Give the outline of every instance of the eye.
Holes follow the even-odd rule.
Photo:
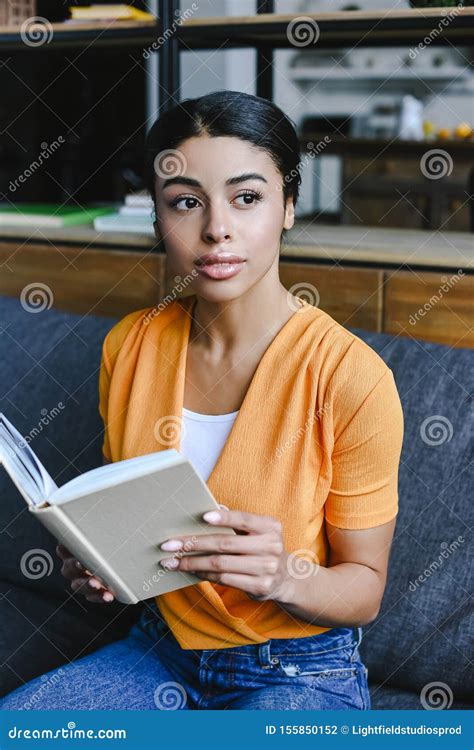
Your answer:
[[[256,202],[260,201],[263,197],[262,193],[258,191],[245,191],[237,196],[236,199],[241,198],[245,198],[244,203],[239,204],[249,206]]]
[[[183,212],[193,209],[199,203],[198,199],[193,196],[180,196],[180,197],[171,202],[170,206],[179,210]],[[187,202],[187,206],[186,204],[185,207],[178,208],[178,205],[183,201]],[[189,206],[189,202],[196,204]]]

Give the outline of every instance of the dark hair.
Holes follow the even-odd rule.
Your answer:
[[[179,144],[189,138],[204,135],[211,137],[225,136],[236,137],[249,142],[269,154],[282,176],[282,190],[284,202],[291,195],[295,206],[298,198],[301,179],[299,167],[300,151],[298,137],[293,123],[280,108],[267,99],[237,91],[220,90],[197,98],[184,100],[160,116],[152,126],[146,138],[145,147],[145,184],[154,202],[156,211],[155,188],[155,169],[154,162],[157,155],[168,150],[178,149]]]

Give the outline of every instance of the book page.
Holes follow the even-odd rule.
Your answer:
[[[30,446],[4,414],[0,412],[0,460],[22,495],[30,504],[37,505],[46,500],[49,494],[56,490],[57,486]]]
[[[53,492],[47,497],[49,504],[62,504],[95,491],[100,491],[120,484],[125,481],[130,480],[183,461],[184,457],[174,449],[170,449],[143,455],[97,467],[73,479]]]

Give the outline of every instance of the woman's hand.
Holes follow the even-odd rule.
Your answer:
[[[161,563],[164,568],[191,572],[203,579],[244,590],[252,599],[263,600],[278,599],[289,582],[288,555],[284,548],[281,523],[273,517],[244,512],[222,509],[218,511],[211,511],[202,515],[205,521],[216,526],[228,526],[245,533],[236,535],[212,533],[200,536],[179,536],[167,541],[161,545],[161,549],[176,553],[172,558],[163,559]],[[181,556],[180,550],[194,554]],[[201,551],[203,555],[195,555]]]
[[[114,600],[114,593],[105,587],[99,577],[92,575],[88,570],[84,568],[80,561],[73,557],[71,552],[61,544],[58,544],[55,551],[63,562],[61,573],[67,580],[71,581],[71,588],[73,592],[77,591],[85,596],[88,601],[95,603],[108,603]]]

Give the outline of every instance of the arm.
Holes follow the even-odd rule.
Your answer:
[[[259,601],[272,600],[298,618],[327,627],[353,627],[366,624],[374,619],[378,613],[385,585],[390,547],[396,519],[374,528],[354,531],[328,526],[330,549],[329,568],[304,559],[304,574],[298,568],[297,557],[284,549],[281,523],[272,517],[224,509],[204,515],[204,519],[214,526],[227,525],[246,533],[233,536],[212,534],[195,537],[176,537],[160,547],[175,552],[179,548],[204,554],[171,558],[161,561],[162,565],[192,572],[203,579],[242,589],[252,598]]]
[[[329,567],[323,567],[312,564],[312,571],[304,578],[290,578],[283,587],[278,602],[282,607],[295,616],[326,627],[361,626],[373,621],[378,614],[385,587],[390,549],[396,520],[395,519],[375,528],[362,530],[348,530],[326,525],[330,550]]]

